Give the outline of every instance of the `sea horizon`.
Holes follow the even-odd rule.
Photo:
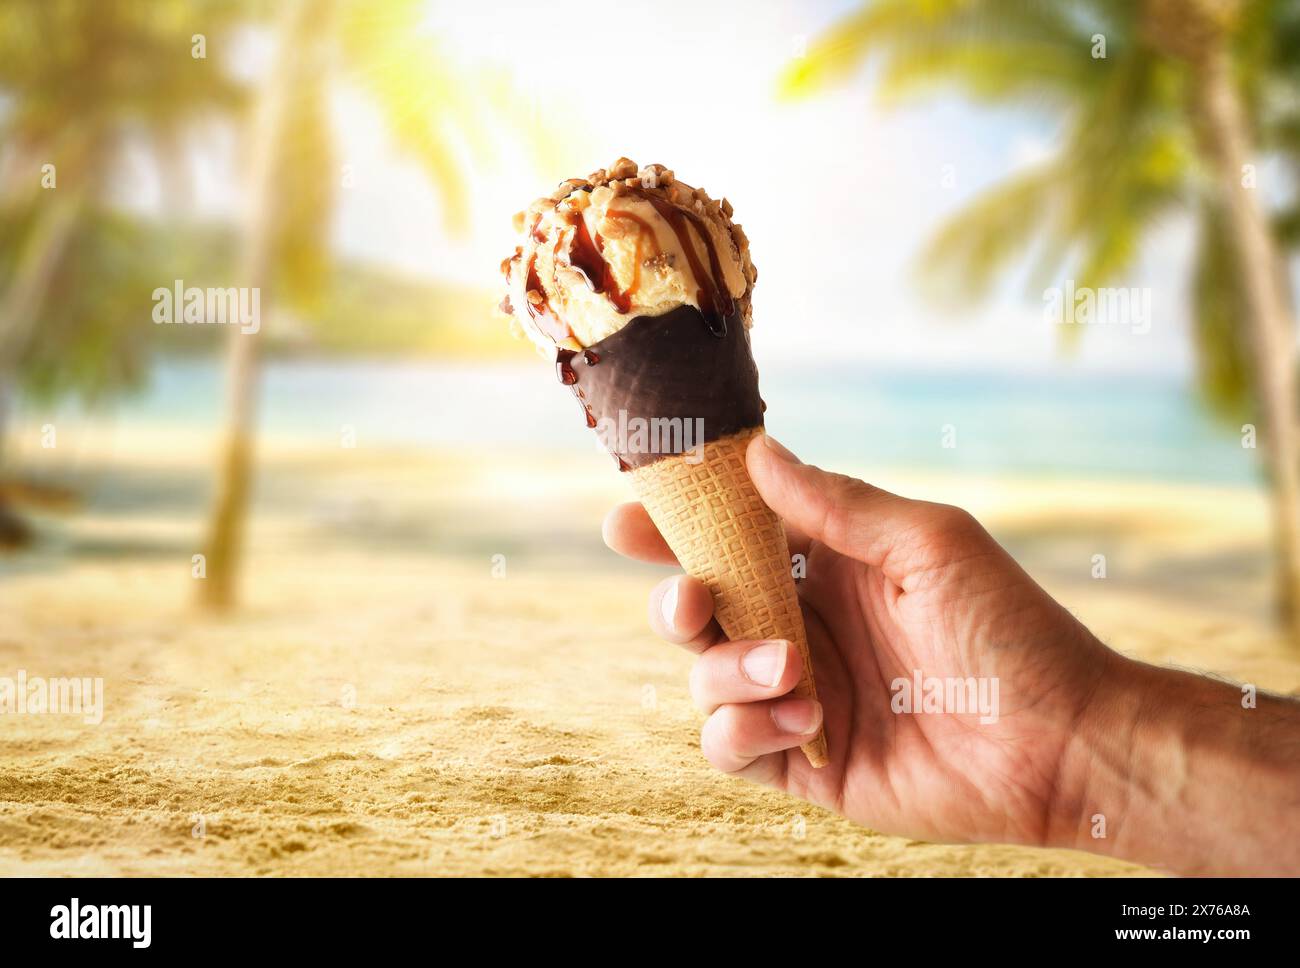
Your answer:
[[[1047,373],[1015,370],[902,367],[876,368],[859,364],[790,362],[760,366],[768,429],[814,461],[904,466],[925,470],[1218,483],[1258,483],[1256,453],[1243,446],[1240,430],[1213,419],[1198,401],[1191,380],[1179,374],[1060,370]],[[374,444],[441,448],[503,446],[521,455],[592,447],[591,437],[572,398],[544,361],[524,357],[517,361],[476,363],[412,360],[275,359],[263,366],[259,430],[336,447],[342,427],[350,427],[357,438]],[[120,424],[181,425],[200,433],[221,428],[225,396],[223,361],[217,358],[160,358],[143,389],[94,409]],[[15,410],[20,421],[86,412],[67,402],[52,409],[23,402]]]

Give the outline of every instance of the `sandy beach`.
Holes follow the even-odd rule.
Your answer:
[[[55,458],[24,450],[19,466],[77,487],[85,504],[74,513],[40,515],[42,542],[30,552],[0,560],[0,675],[102,676],[106,706],[99,726],[71,716],[6,716],[0,719],[0,875],[549,875],[1113,876],[1146,871],[1079,853],[998,846],[935,845],[879,835],[782,795],[715,774],[696,748],[699,717],[686,697],[689,656],[652,638],[644,621],[645,592],[666,570],[619,561],[600,543],[599,519],[626,491],[618,475],[597,454],[511,463],[502,455],[304,448],[288,440],[264,440],[241,612],[225,619],[196,612],[191,571],[209,491],[210,441],[136,431],[70,434]],[[963,504],[975,511],[1041,582],[1115,648],[1143,659],[1210,671],[1285,693],[1300,693],[1300,659],[1279,642],[1267,623],[1266,514],[1260,493],[1243,487],[981,479],[947,480],[874,468],[849,468],[902,493]],[[1106,554],[1107,578],[1092,578],[1094,554]]]

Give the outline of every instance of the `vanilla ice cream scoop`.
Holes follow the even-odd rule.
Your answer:
[[[732,206],[676,180],[672,172],[657,164],[638,169],[635,162],[624,158],[584,179],[571,179],[515,216],[516,228],[523,236],[513,256],[502,262],[508,289],[502,307],[544,351],[582,350],[612,335],[640,316],[661,316],[685,305],[697,309],[711,327],[724,328],[729,317],[751,324],[750,294],[756,275],[743,229],[731,221]]]

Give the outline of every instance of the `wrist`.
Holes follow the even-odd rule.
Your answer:
[[[1287,833],[1294,821],[1295,790],[1300,788],[1300,705],[1260,694],[1257,705],[1243,706],[1241,687],[1186,672],[1143,664],[1105,649],[1105,666],[1064,745],[1060,764],[1049,845],[1101,853],[1180,874],[1300,872],[1300,848]]]
[[[1151,674],[1161,671],[1126,658],[1096,641],[1101,669],[1089,693],[1083,698],[1072,721],[1064,726],[1066,736],[1058,763],[1049,814],[1045,846],[1069,848],[1107,854],[1117,854],[1117,815],[1128,810],[1133,793],[1134,754],[1144,706],[1161,690]]]

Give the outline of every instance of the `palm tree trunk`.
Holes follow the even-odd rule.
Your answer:
[[[1300,645],[1300,441],[1297,437],[1297,405],[1295,332],[1276,267],[1281,260],[1265,214],[1252,191],[1243,185],[1243,167],[1250,160],[1245,116],[1233,79],[1228,51],[1224,43],[1209,44],[1191,66],[1206,150],[1212,161],[1237,258],[1254,369],[1256,395],[1264,457],[1270,484],[1276,560],[1276,602],[1294,642]]]
[[[34,335],[51,286],[71,243],[82,216],[87,190],[83,182],[73,178],[73,187],[53,188],[53,197],[47,201],[30,237],[22,246],[12,280],[0,299],[0,475],[5,471],[3,435],[7,428],[9,410],[17,393],[17,375],[19,364]],[[0,486],[0,548],[13,549],[26,545],[31,540],[31,530],[11,507],[4,488]],[[70,153],[75,160],[66,167],[71,171],[81,159],[74,153]]]
[[[206,546],[206,579],[199,584],[200,604],[218,610],[227,610],[235,605],[253,466],[260,361],[259,340],[264,330],[246,334],[236,325],[228,329],[227,398],[227,425],[218,460],[217,490],[210,514]],[[297,0],[284,6],[278,32],[277,57],[259,98],[251,136],[252,162],[244,248],[239,279],[246,286],[260,291],[260,314],[267,316],[273,270],[275,240],[280,214],[274,187],[284,151],[283,133],[302,57],[299,43],[309,10],[306,0]]]
[[[23,245],[11,283],[0,299],[0,373],[13,374],[35,331],[49,288],[66,252],[81,218],[85,196],[85,189],[81,186],[54,190],[28,240]]]
[[[227,370],[227,425],[218,461],[218,485],[209,521],[206,549],[206,579],[199,586],[201,604],[217,610],[227,610],[235,604],[253,461],[253,442],[256,421],[259,360],[256,334],[244,334],[233,326],[230,331]],[[263,299],[260,307],[265,311],[267,301]]]

